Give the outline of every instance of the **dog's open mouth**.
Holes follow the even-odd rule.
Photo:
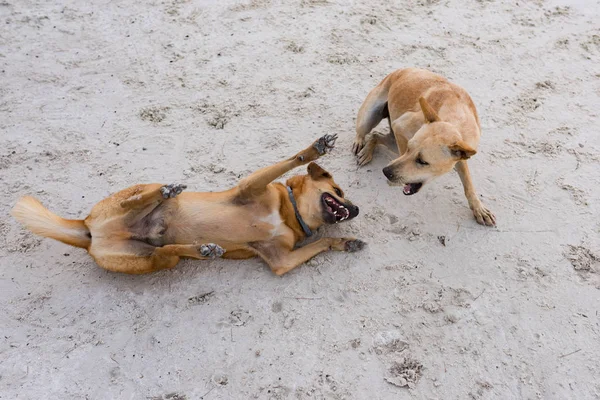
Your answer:
[[[341,203],[331,195],[325,192],[322,196],[322,200],[326,217],[327,222],[332,223],[336,223],[344,221],[348,219],[353,218],[358,214],[357,207],[347,206]]]
[[[404,185],[403,190],[404,195],[412,195],[416,193],[420,190],[423,185],[423,183],[419,182],[417,183],[409,183]]]

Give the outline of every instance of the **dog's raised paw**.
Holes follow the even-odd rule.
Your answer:
[[[208,244],[204,244],[200,245],[199,249],[201,256],[205,257],[216,258],[222,257],[226,250],[220,246],[216,244],[212,243],[206,243]]]
[[[313,146],[317,151],[320,155],[323,155],[330,151],[334,148],[335,142],[338,138],[337,134],[329,135],[329,134],[323,136],[316,141]]]
[[[356,252],[361,250],[366,246],[366,242],[356,239],[354,240],[350,240],[345,242],[344,247],[345,251],[348,252]]]
[[[187,185],[181,184],[169,184],[161,187],[160,190],[163,198],[167,199],[169,198],[173,198],[182,193],[183,190],[187,188]]]

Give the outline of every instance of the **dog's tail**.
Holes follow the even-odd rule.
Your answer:
[[[25,196],[18,201],[12,210],[11,214],[22,224],[31,231],[36,234],[54,239],[73,246],[87,249],[91,244],[91,235],[83,220],[70,220],[64,219],[51,212],[47,209],[37,200],[29,196]]]

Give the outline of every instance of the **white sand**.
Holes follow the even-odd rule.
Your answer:
[[[600,145],[598,139],[600,104],[600,1],[489,0],[329,1],[131,1],[33,0],[6,0],[0,3],[0,205],[0,398],[5,399],[587,399],[600,398],[600,202]],[[281,279],[272,274],[261,260],[182,262],[177,269],[146,276],[117,275],[100,270],[84,251],[29,234],[6,215],[19,196],[32,193],[63,217],[83,218],[94,204],[114,191],[142,182],[185,182],[194,191],[227,189],[249,172],[295,153],[325,133],[339,133],[338,148],[322,162],[362,211],[351,223],[324,229],[319,234],[352,235],[368,241],[369,247],[359,254],[325,253]],[[407,66],[429,67],[467,88],[478,106],[484,132],[478,154],[470,162],[477,190],[499,221],[496,230],[480,226],[472,219],[456,173],[448,174],[409,198],[387,185],[381,169],[391,157],[380,151],[370,166],[358,170],[350,153],[356,112],[368,91],[392,70]]]

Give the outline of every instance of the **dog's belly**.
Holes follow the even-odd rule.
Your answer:
[[[216,243],[226,248],[237,248],[240,244],[242,249],[246,243],[271,239],[275,234],[279,233],[277,223],[270,212],[264,209],[265,207],[258,204],[239,205],[226,202],[197,201],[191,204],[181,202],[177,212],[165,220],[166,228],[164,235],[167,243],[178,243],[178,244],[211,242]],[[285,230],[285,225],[280,228]]]
[[[172,213],[172,207],[167,202],[163,202],[146,216],[130,227],[130,231],[133,239],[145,242],[154,246],[162,246],[166,244],[167,221]]]

